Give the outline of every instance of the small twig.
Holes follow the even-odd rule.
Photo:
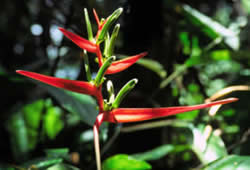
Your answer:
[[[250,127],[248,130],[244,132],[240,140],[234,144],[232,144],[232,145],[228,147],[228,152],[230,152],[236,147],[246,142],[248,139],[250,135]]]
[[[101,153],[102,156],[108,149],[108,147],[109,149],[111,145],[112,145],[119,135],[121,127],[121,125],[118,126],[120,127],[117,127],[114,133],[107,143],[103,146]]]
[[[207,99],[206,100],[205,102],[210,102],[222,97],[223,97],[233,92],[238,91],[250,91],[250,86],[246,85],[237,85],[233,86],[230,86],[225,88],[221,90],[220,90]]]
[[[137,125],[127,127],[123,127],[121,128],[121,132],[128,133],[136,131],[145,130],[155,128],[162,127],[166,126],[173,125],[181,127],[187,127],[188,125],[188,123],[187,122],[174,119],[169,119],[165,120],[161,120],[153,122],[142,123]]]

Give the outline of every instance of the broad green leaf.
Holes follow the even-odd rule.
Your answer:
[[[194,128],[192,129],[193,135],[193,141],[192,148],[193,150],[197,155],[203,164],[207,164],[213,161],[222,157],[227,156],[227,150],[222,139],[218,136],[216,136],[212,133],[210,137],[207,140],[205,137],[203,133],[198,129]]]
[[[238,33],[232,30],[225,27],[224,26],[205,15],[196,10],[197,9],[192,8],[188,5],[183,5],[182,7],[181,5],[183,15],[189,19],[193,24],[197,26],[210,37],[213,39],[215,39],[219,37],[222,37],[224,40],[225,44],[226,44],[231,48],[235,50],[239,49],[239,40]]]
[[[28,162],[23,165],[24,168],[31,168],[31,167],[35,169],[39,169],[38,170],[47,168],[56,164],[58,164],[62,162],[64,160],[61,158],[36,158],[38,159],[32,160]]]
[[[230,60],[231,59],[230,52],[229,50],[224,49],[222,50],[217,50],[213,51],[210,53],[210,57],[214,60]]]
[[[16,169],[20,167],[18,167],[13,165],[10,165],[0,164],[0,170],[18,170]]]
[[[245,170],[249,169],[250,163],[250,156],[244,156],[232,155],[228,155],[230,156],[226,156],[207,165],[204,169],[205,170]]]
[[[48,168],[47,170],[81,170],[79,168],[66,164],[62,163],[58,163],[60,164],[57,164]]]
[[[135,154],[131,155],[132,157],[138,160],[142,160],[146,161],[151,160],[155,160],[159,159],[172,152],[176,150],[175,149],[174,145],[168,144],[164,145],[163,145],[156,148],[152,150],[146,152],[140,153]]]
[[[200,110],[195,110],[187,112],[186,112],[182,114],[178,114],[175,116],[179,119],[184,120],[191,120],[191,121],[195,119],[199,114]]]
[[[248,0],[241,0],[242,6],[249,15],[250,13],[250,1]]]
[[[69,150],[68,148],[60,148],[56,149],[46,149],[45,151],[47,156],[50,157],[59,157],[63,158],[68,156]]]
[[[59,89],[55,87],[44,84],[38,83],[38,84],[46,89],[62,106],[64,108],[70,112],[76,115],[79,115],[80,119],[84,122],[91,126],[94,124],[97,114],[98,116],[97,105],[94,99],[90,96],[76,93],[60,89]]]
[[[27,125],[28,137],[29,143],[29,147],[31,150],[34,149],[38,141],[38,136],[39,132],[38,132],[40,124],[42,119],[42,115],[45,107],[44,102],[45,101],[41,99],[41,100],[34,101],[33,103],[25,105],[22,109],[21,111],[23,115],[25,122],[26,127]]]
[[[150,59],[141,58],[141,59],[136,62],[136,63],[141,65],[150,70],[154,72],[159,76],[162,78],[165,78],[167,74],[167,73],[163,66],[158,62],[154,60]]]
[[[30,149],[29,144],[28,136],[28,132],[27,128],[25,124],[25,121],[22,114],[20,112],[18,113],[14,113],[9,120],[7,124],[7,127],[10,134],[11,145],[14,156],[17,161],[20,161],[26,158]]]
[[[31,128],[35,129],[39,128],[39,125],[41,120],[42,112],[44,108],[44,100],[39,100],[37,101],[36,101],[30,104],[24,106],[22,110],[23,114],[24,114],[24,118],[26,122],[27,126],[31,127]]]
[[[62,110],[58,107],[50,107],[46,109],[48,110],[47,111],[44,118],[43,125],[44,129],[46,133],[50,139],[54,139],[59,132],[61,131],[64,126],[64,124],[61,118],[62,114]]]
[[[118,154],[116,155],[111,157],[105,160],[103,164],[103,170],[147,170],[151,169],[151,165],[144,161],[134,159],[134,158],[129,156],[125,154]]]

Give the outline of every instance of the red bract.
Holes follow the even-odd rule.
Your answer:
[[[98,26],[98,30],[100,26],[100,23],[98,15],[95,9],[93,9],[93,13]]]
[[[81,48],[89,52],[95,53],[97,52],[97,48],[96,44],[95,44],[92,42],[83,38],[78,35],[66,30],[62,28],[59,28],[59,29],[65,36],[71,40],[77,45]]]
[[[104,25],[107,21],[108,18],[106,19],[101,23],[100,22],[98,15],[95,9],[93,9],[93,13],[98,27],[98,32],[97,30],[96,37],[94,38],[98,39],[98,37]]]
[[[123,108],[113,109],[112,111],[106,112],[104,114],[104,119],[102,120],[114,123],[122,123],[135,122],[142,121],[159,118],[165,117],[181,113],[190,111],[197,110],[217,105],[225,104],[237,101],[239,99],[235,98],[230,98],[226,99],[209,103],[191,106],[170,107],[156,108]]]
[[[98,89],[92,84],[87,82],[81,81],[71,80],[47,76],[40,74],[32,72],[20,70],[15,71],[19,74],[23,75],[42,82],[50,85],[53,86],[71,91],[84,94],[88,94],[91,95],[96,96],[98,92]]]
[[[106,73],[107,74],[112,74],[120,72],[126,69],[132,65],[138,60],[143,57],[147,55],[147,52],[144,52],[134,56],[128,57],[124,59],[113,62],[109,68],[108,69]]]

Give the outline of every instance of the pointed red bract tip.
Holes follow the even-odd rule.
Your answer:
[[[113,62],[109,68],[108,69],[106,73],[107,74],[114,74],[122,71],[133,65],[136,61],[145,56],[149,53],[146,52],[144,52],[134,56],[128,57],[124,59]]]
[[[58,29],[68,38],[81,48],[89,52],[96,53],[97,49],[96,44],[95,44],[92,42],[83,38],[78,35],[64,29],[60,27]]]
[[[136,122],[165,117],[178,114],[181,113],[190,111],[202,109],[214,106],[214,105],[218,105],[225,104],[237,101],[239,99],[235,98],[229,98],[227,99],[221,100],[209,103],[191,106],[168,107],[158,108],[121,108],[115,109],[109,112],[107,116],[104,116],[105,120],[106,121],[116,123]]]
[[[100,23],[98,15],[95,9],[93,7],[93,13],[98,26],[98,29],[100,27]]]
[[[92,84],[87,82],[81,81],[71,80],[59,78],[48,76],[32,72],[20,70],[16,70],[17,73],[33,79],[37,80],[55,87],[64,89],[75,92],[79,93],[92,95],[96,96],[97,94],[97,88]]]

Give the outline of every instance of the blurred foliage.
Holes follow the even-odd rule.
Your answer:
[[[88,9],[93,31],[97,31],[97,26],[91,11],[94,7],[99,15],[105,17],[119,7],[123,7],[124,11],[120,17],[119,22],[121,26],[114,52],[119,56],[133,55],[147,50],[149,55],[127,70],[106,78],[112,80],[117,93],[124,83],[133,78],[138,78],[139,82],[136,87],[126,98],[122,103],[122,107],[155,107],[181,105],[190,105],[202,103],[208,98],[221,89],[235,85],[248,85],[250,73],[249,25],[250,17],[250,0],[231,1],[227,0],[210,1],[180,0],[173,0],[152,2],[148,1],[118,0],[88,0],[84,1],[54,0],[44,0],[12,1],[3,0],[0,9],[0,34],[2,40],[0,66],[1,111],[0,118],[3,123],[0,126],[1,151],[0,169],[34,169],[61,170],[95,169],[92,126],[98,112],[96,102],[92,97],[65,91],[17,76],[15,70],[20,69],[32,71],[63,78],[85,80],[86,75],[80,49],[64,37],[57,28],[64,27],[84,37],[88,37],[84,16],[84,8]],[[157,169],[161,170],[170,169],[246,169],[250,163],[249,120],[249,92],[236,90],[224,95],[239,97],[239,102],[223,106],[212,115],[208,110],[194,111],[178,115],[162,121],[158,120],[151,122],[125,125],[121,125],[116,128],[111,124],[103,124],[100,135],[103,165],[103,170],[122,169]],[[93,56],[89,54],[91,70],[95,77],[97,69]],[[127,134],[125,129],[134,127],[134,130]]]

